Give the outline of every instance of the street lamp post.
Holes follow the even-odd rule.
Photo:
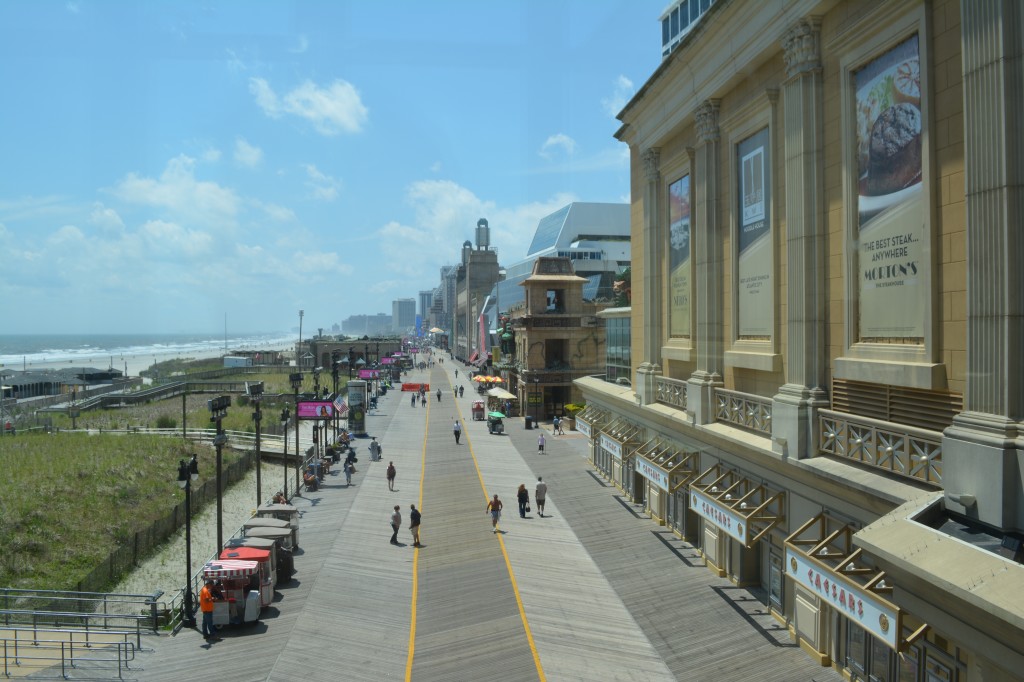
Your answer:
[[[331,354],[332,363],[332,367],[331,371],[333,384],[333,393],[334,399],[337,399],[339,387],[339,367],[340,363],[338,350],[334,350]],[[338,414],[336,409],[333,410],[332,425],[335,439],[337,439],[339,420]]]
[[[288,491],[288,462],[287,458],[288,452],[287,426],[290,418],[289,412],[287,407],[282,409],[280,418],[283,434],[282,438],[284,447],[283,457],[284,459],[284,480],[283,493],[285,500],[289,500]]]
[[[256,382],[248,387],[249,395],[255,406],[255,411],[251,414],[256,427],[256,439],[255,443],[256,451],[256,487],[257,507],[263,503],[261,484],[261,422],[262,416],[260,403],[264,388],[264,382]]]
[[[197,625],[194,613],[194,598],[192,586],[191,535],[191,484],[198,479],[198,470],[197,455],[193,453],[191,459],[187,464],[185,460],[180,460],[177,483],[185,492],[186,520],[186,588],[183,609],[182,620],[187,627],[193,628]]]
[[[294,392],[295,408],[295,452],[297,459],[295,484],[294,491],[297,496],[300,490],[300,485],[299,483],[301,463],[302,461],[299,440],[299,410],[298,406],[299,402],[299,390],[303,381],[303,375],[300,373],[291,373],[289,379]]]
[[[208,407],[211,413],[211,421],[216,421],[216,435],[213,441],[216,449],[216,474],[217,502],[216,506],[217,516],[217,555],[223,548],[223,520],[222,481],[222,449],[227,440],[222,428],[222,418],[227,415],[227,410],[231,403],[231,396],[220,396],[208,401]]]
[[[352,372],[355,362],[354,347],[349,346],[348,355],[349,379],[352,379]]]

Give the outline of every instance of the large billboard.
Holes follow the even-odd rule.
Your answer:
[[[737,337],[743,338],[769,339],[772,335],[773,293],[772,289],[773,255],[772,227],[770,218],[771,198],[769,140],[768,129],[765,128],[739,143],[736,147],[739,189],[737,210],[740,217],[737,238]]]
[[[326,400],[314,400],[312,401],[299,401],[297,405],[297,417],[302,420],[317,419],[331,419],[334,415],[335,407],[332,401]]]
[[[669,202],[669,290],[670,294],[669,317],[669,332],[671,337],[689,337],[691,333],[690,275],[691,271],[691,246],[690,175],[685,175],[677,181],[670,183],[668,190]]]
[[[921,82],[918,36],[914,35],[853,72],[855,96],[858,237],[859,337],[863,340],[923,338],[928,303],[927,276],[929,270],[923,189]]]

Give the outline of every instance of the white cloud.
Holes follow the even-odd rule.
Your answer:
[[[211,163],[215,163],[219,161],[222,155],[221,150],[214,148],[208,148],[201,153],[201,158],[204,162]]]
[[[190,257],[195,257],[212,252],[213,240],[210,234],[200,231],[186,229],[176,223],[160,220],[150,220],[139,229],[139,235],[146,241],[148,248],[147,252],[164,258],[175,255],[182,255]]]
[[[170,160],[158,180],[130,173],[112,188],[111,192],[121,200],[131,203],[164,208],[170,211],[172,215],[183,217],[192,222],[228,227],[234,226],[240,201],[234,191],[212,182],[197,180],[194,173],[195,160],[183,154]]]
[[[104,206],[102,203],[96,202],[90,215],[89,219],[89,223],[98,227],[103,231],[115,233],[123,231],[125,226],[123,221],[118,213],[114,209]]]
[[[368,117],[368,111],[362,102],[358,92],[352,84],[340,79],[323,88],[308,80],[281,97],[276,94],[264,78],[250,78],[250,92],[254,95],[257,104],[269,117],[278,118],[285,114],[291,114],[309,120],[320,134],[332,136],[342,132],[351,133],[360,132]]]
[[[49,245],[58,247],[69,246],[76,247],[85,241],[85,235],[79,228],[73,225],[64,225],[48,237],[47,241]]]
[[[543,144],[539,153],[543,158],[550,159],[553,157],[553,151],[560,149],[563,150],[564,154],[570,157],[574,155],[576,147],[576,142],[570,137],[562,133],[558,133],[548,137]]]
[[[309,180],[306,184],[311,188],[313,198],[325,201],[332,201],[336,199],[342,184],[341,181],[320,171],[314,164],[306,164],[305,167]]]
[[[250,144],[243,138],[237,138],[235,144],[234,158],[236,162],[245,167],[253,168],[259,165],[263,157],[263,152],[260,148]]]
[[[458,255],[464,240],[475,241],[475,230],[478,219],[488,219],[491,235],[491,246],[498,250],[500,262],[509,263],[524,257],[539,219],[577,199],[574,195],[558,194],[545,201],[510,207],[500,207],[492,201],[481,199],[468,189],[448,180],[424,180],[413,183],[407,190],[407,202],[413,207],[415,218],[413,226],[393,221],[381,227],[377,234],[381,239],[400,243],[418,255],[416,259],[391,259],[386,267],[408,278],[428,279],[433,277],[438,264],[452,262]]]
[[[602,99],[601,104],[606,113],[614,118],[618,115],[635,93],[633,82],[627,77],[620,75],[615,81],[612,94],[609,97]]]
[[[252,205],[264,212],[267,217],[277,222],[286,223],[294,222],[298,219],[295,214],[291,209],[275,204],[263,202],[255,199],[251,201]]]

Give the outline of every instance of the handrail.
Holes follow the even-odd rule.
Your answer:
[[[61,667],[61,678],[68,679],[68,668],[75,668],[82,662],[101,663],[117,663],[119,679],[123,679],[123,671],[132,669],[128,663],[135,660],[137,651],[142,648],[128,640],[136,633],[121,631],[105,631],[105,635],[113,638],[122,637],[121,641],[92,642],[87,638],[85,642],[76,642],[75,635],[84,631],[62,629],[40,631],[61,636],[52,638],[38,638],[39,631],[31,631],[32,640],[19,637],[21,633],[30,633],[24,629],[12,629],[13,636],[0,636],[3,648],[4,674],[8,678],[12,676],[11,664],[19,668],[28,663],[37,662],[32,668],[45,668],[59,662]],[[53,652],[53,655],[39,655],[45,652]],[[88,654],[79,653],[84,649]]]

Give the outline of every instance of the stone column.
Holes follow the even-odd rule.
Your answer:
[[[687,411],[692,412],[695,424],[707,424],[715,421],[714,387],[722,385],[721,372],[723,365],[723,235],[717,208],[719,201],[719,169],[720,135],[718,121],[720,100],[712,99],[701,104],[694,115],[698,141],[694,156],[694,205],[691,236],[691,250],[695,260],[694,295],[696,319],[696,369],[688,380]]]
[[[787,311],[786,382],[774,397],[772,422],[773,450],[780,454],[800,458],[815,456],[817,448],[817,407],[828,407],[826,334],[827,326],[827,231],[825,208],[823,154],[824,141],[823,88],[820,52],[820,19],[810,18],[800,21],[786,33],[782,40],[787,76],[782,88],[785,171]]]
[[[967,378],[963,410],[943,436],[943,480],[948,506],[999,528],[1024,529],[1024,500],[1019,472],[1024,471],[1024,281],[1024,134],[1021,127],[1021,103],[1024,99],[1024,10],[1018,0],[975,0],[961,5],[964,118],[964,160],[966,191],[967,285]]]
[[[642,310],[644,331],[642,348],[643,358],[637,370],[636,392],[641,405],[653,403],[656,396],[655,379],[663,373],[660,363],[660,352],[663,341],[663,302],[664,273],[661,264],[667,241],[662,237],[664,229],[661,223],[662,180],[660,170],[660,151],[656,148],[649,148],[641,154],[645,176],[643,203],[643,224],[644,240],[642,258]]]

